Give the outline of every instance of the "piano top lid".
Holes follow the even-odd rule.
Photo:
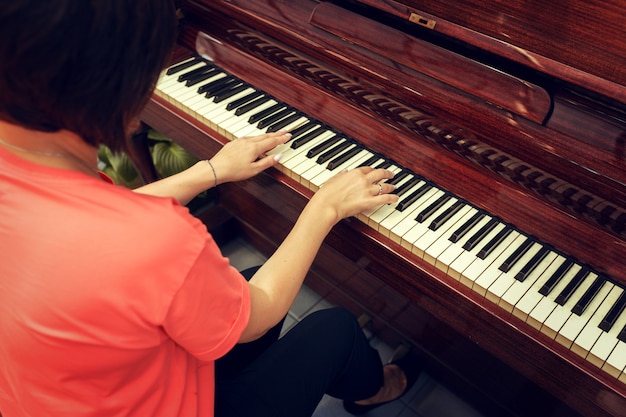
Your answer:
[[[434,31],[527,66],[542,72],[626,104],[626,4],[620,0],[564,0],[556,2],[546,2],[542,0],[463,0],[360,0],[356,2],[371,6]],[[335,3],[355,3],[351,1],[340,1]]]

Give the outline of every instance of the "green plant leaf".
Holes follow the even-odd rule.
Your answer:
[[[132,187],[141,182],[139,175],[134,165],[126,153],[113,152],[106,146],[102,145],[98,151],[98,158],[103,162],[105,166],[102,171],[114,180],[116,184],[122,185],[128,187]]]
[[[158,131],[157,131],[153,129],[149,129],[147,134],[147,138],[156,141],[170,141],[171,143],[171,139]]]
[[[152,155],[154,165],[160,176],[164,178],[185,170],[198,161],[199,160],[179,145],[171,141],[166,142],[158,142],[153,146]]]
[[[112,153],[110,149],[106,146],[105,145],[101,145],[98,150],[98,159],[104,163],[105,165],[109,166],[111,165],[110,158],[112,157]]]

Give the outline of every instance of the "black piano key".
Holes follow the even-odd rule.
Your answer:
[[[213,98],[214,102],[217,102],[217,97],[228,93],[234,89],[243,85],[242,81],[235,80],[231,80],[233,81],[225,83],[218,88],[211,89],[210,91],[207,91],[205,97],[208,98]]]
[[[268,96],[262,96],[237,108],[235,111],[235,115],[238,116],[242,115],[262,105],[268,101],[272,98]]]
[[[383,157],[376,155],[374,155],[369,158],[361,163],[359,166],[360,167],[371,166],[376,162],[382,158]]]
[[[566,259],[563,263],[552,275],[540,289],[539,293],[545,296],[547,296],[558,283],[571,267],[575,263],[570,259]]]
[[[333,170],[355,156],[357,154],[361,152],[364,148],[358,145],[349,149],[336,157],[331,161],[327,164],[327,169]]]
[[[283,103],[277,103],[265,109],[251,115],[248,120],[249,124],[253,124],[274,113],[277,112],[286,107]]]
[[[555,302],[561,306],[565,304],[580,285],[584,279],[588,276],[589,272],[588,268],[582,268],[572,279],[555,299]]]
[[[347,140],[345,140],[319,156],[316,161],[319,164],[323,164],[341,153],[354,144]]]
[[[413,178],[407,181],[395,189],[392,193],[397,195],[400,197],[402,196],[411,189],[419,183],[423,179],[416,177]]]
[[[247,84],[243,83],[240,84],[223,92],[216,93],[214,97],[214,101],[215,103],[219,103],[234,96],[235,95],[251,87]]]
[[[319,126],[319,122],[318,122],[314,120],[309,120],[304,124],[297,127],[290,131],[291,135],[292,135],[292,139],[296,139],[299,136],[309,131],[318,126]]]
[[[533,244],[534,240],[530,238],[527,238],[509,257],[505,260],[499,268],[499,270],[506,273],[516,264],[519,260],[530,248]]]
[[[593,283],[587,290],[574,306],[572,309],[573,313],[579,316],[582,315],[588,306],[595,297],[606,281],[606,278],[598,276]]]
[[[617,337],[619,340],[626,343],[626,324],[619,333]]]
[[[178,82],[184,82],[188,80],[192,80],[192,82],[196,83],[206,79],[207,78],[221,71],[211,65],[205,65],[192,70],[186,72],[180,75],[177,79]]]
[[[200,62],[202,62],[202,59],[196,56],[188,60],[172,66],[167,69],[166,72],[167,75],[172,75],[176,73],[184,70]]]
[[[607,332],[610,331],[615,322],[623,311],[626,304],[626,291],[624,291],[616,302],[611,308],[607,314],[600,323],[599,328]]]
[[[423,210],[416,216],[415,220],[419,223],[423,222],[429,218],[437,211],[447,202],[451,199],[451,195],[445,194],[440,197]]]
[[[456,202],[433,220],[429,226],[429,229],[435,231],[439,229],[442,225],[457,213],[462,208],[467,204],[462,201],[456,201]]]
[[[319,127],[308,132],[292,141],[291,148],[296,149],[312,140],[323,133],[329,131],[325,126],[319,126]]]
[[[389,161],[387,160],[385,160],[372,168],[377,169],[386,169],[390,168],[393,164]]]
[[[460,239],[479,222],[483,219],[486,213],[478,211],[480,212],[475,213],[472,217],[456,230],[453,233],[449,239],[451,242],[456,243]]]
[[[550,249],[544,246],[539,250],[539,252],[534,255],[532,259],[528,262],[520,269],[515,276],[515,279],[522,282],[528,277],[537,266],[547,255],[550,251]]]
[[[463,250],[469,251],[473,250],[499,223],[497,219],[492,218],[484,225],[468,239],[463,246]]]
[[[335,135],[325,140],[321,143],[309,149],[306,155],[309,158],[313,158],[325,151],[342,139],[342,136]]]
[[[276,122],[268,127],[267,132],[274,132],[278,131],[292,123],[297,120],[304,116],[300,113],[296,111],[295,113]]]
[[[477,257],[484,260],[487,256],[497,248],[508,236],[512,231],[512,229],[508,227],[505,227],[494,237],[478,252]]]
[[[409,171],[405,170],[402,170],[402,171],[394,175],[394,177],[386,182],[387,184],[396,185],[408,176],[411,175]]]
[[[286,108],[277,112],[272,113],[272,114],[267,116],[259,121],[257,125],[258,129],[262,129],[269,126],[278,121],[296,112],[290,108]]]
[[[236,83],[240,81],[228,76],[226,76],[210,82],[199,87],[198,90],[198,94],[206,94],[206,98],[211,98],[214,93],[220,91],[222,88],[227,87]]]
[[[264,93],[260,91],[254,91],[249,94],[245,96],[231,102],[227,104],[226,109],[227,110],[231,111],[241,106],[246,104],[259,97],[263,95]]]
[[[397,211],[403,211],[412,204],[423,196],[427,192],[433,187],[430,183],[425,183],[419,188],[410,194],[404,199],[400,201],[396,207]]]
[[[204,71],[192,76],[185,79],[185,86],[190,87],[194,86],[220,73],[221,71],[215,68],[207,70],[209,71]],[[228,78],[228,76],[219,78]]]

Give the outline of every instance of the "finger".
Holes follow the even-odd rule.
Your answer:
[[[259,142],[271,140],[282,140],[286,137],[291,137],[291,134],[286,131],[283,130],[279,131],[266,133],[248,138]]]
[[[399,200],[399,198],[396,194],[382,193],[384,194],[378,195],[373,197],[373,200],[375,200],[377,206],[378,205],[393,204]]]
[[[373,185],[374,189],[373,195],[378,195],[387,194],[393,192],[396,188],[397,187],[393,184],[389,184],[384,182],[380,182]]]
[[[277,146],[281,145],[285,143],[291,139],[291,134],[287,132],[275,132],[258,137],[258,145],[260,150],[264,153],[269,151],[273,149]]]
[[[272,166],[276,165],[283,155],[279,153],[279,154],[274,155],[270,155],[261,157],[254,163],[255,167],[259,170],[259,172],[264,170]]]
[[[393,178],[395,174],[391,171],[386,169],[379,168],[381,169],[374,169],[370,172],[367,175],[368,179],[373,183],[377,183],[385,179],[389,179]]]

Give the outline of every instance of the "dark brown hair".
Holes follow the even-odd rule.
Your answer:
[[[104,144],[115,150],[125,150],[127,129],[131,121],[137,117],[149,98],[159,73],[165,64],[175,40],[176,20],[173,0],[20,0],[0,2],[0,119],[35,130],[51,132],[66,129],[76,133],[92,145]]]

